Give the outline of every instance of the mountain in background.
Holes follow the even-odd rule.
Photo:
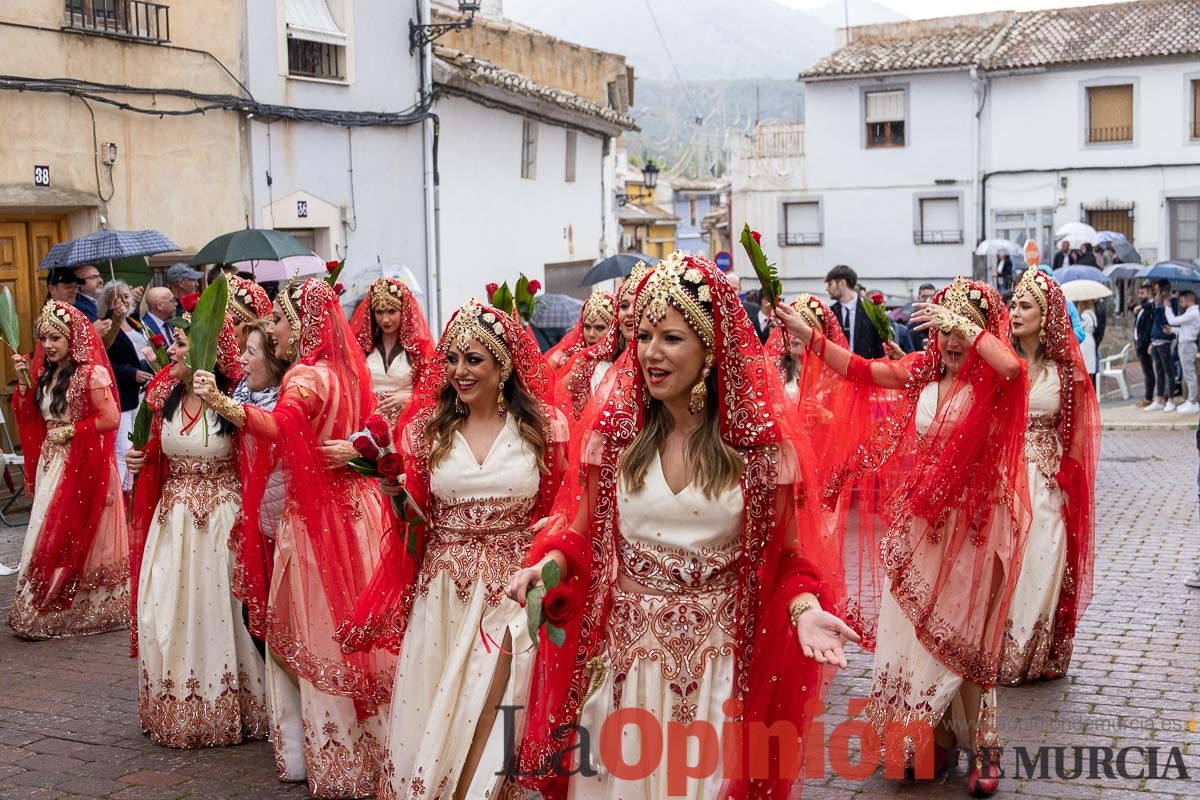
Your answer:
[[[872,0],[850,0],[848,4],[850,26],[859,26],[901,21],[907,18],[883,5]],[[846,18],[845,8],[841,0],[834,0],[822,6],[804,9],[807,4],[804,0],[778,0],[789,7],[803,9],[834,29],[844,27]]]

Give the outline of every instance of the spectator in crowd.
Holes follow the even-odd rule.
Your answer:
[[[80,284],[72,269],[68,268],[59,268],[51,270],[48,276],[48,298],[74,306]]]
[[[765,342],[768,330],[764,329],[761,322],[760,291],[756,289],[745,292],[742,296],[742,304],[761,342]],[[740,278],[727,272],[725,277],[732,280],[735,290],[740,288]]]
[[[1106,268],[1117,262],[1117,256],[1112,242],[1102,243],[1102,262],[1099,266]]]
[[[196,292],[199,287],[199,280],[203,277],[202,273],[181,262],[173,264],[167,271],[166,276],[167,286],[175,299],[176,309],[173,317],[182,315],[184,310],[180,300],[183,296]]]
[[[1086,370],[1091,377],[1093,385],[1095,385],[1098,362],[1098,346],[1095,336],[1097,321],[1095,310],[1095,302],[1091,300],[1077,302],[1077,308],[1079,312],[1085,335],[1080,347]]]
[[[1012,280],[1014,272],[1013,263],[1010,254],[1006,252],[1001,252],[997,254],[996,276],[996,284],[998,289],[1002,294],[1007,291],[1012,287]]]
[[[1098,352],[1103,340],[1107,325],[1107,304],[1103,299],[1096,302],[1094,310],[1096,315],[1097,323],[1095,333],[1096,344]]]
[[[924,350],[928,336],[928,330],[916,330],[914,325],[910,321],[908,328],[911,344],[915,351]],[[926,303],[930,302],[936,293],[936,288],[933,284],[925,283],[918,288],[918,293],[917,302]]]
[[[115,280],[103,285],[98,300],[98,316],[111,320],[112,325],[104,341],[116,381],[121,417],[115,444],[118,470],[124,491],[132,489],[132,478],[124,462],[124,456],[130,447],[129,437],[139,405],[143,387],[154,377],[154,367],[147,362],[146,356],[151,344],[140,322],[133,316],[134,300],[132,291],[125,281]]]
[[[757,321],[755,327],[759,331],[760,341],[765,344],[776,321],[772,304],[767,298],[763,297],[760,292],[758,300],[759,309]]]
[[[1151,354],[1153,359],[1155,372],[1155,395],[1154,402],[1144,408],[1145,412],[1162,411],[1175,411],[1177,407],[1172,398],[1177,394],[1173,365],[1172,352],[1175,336],[1168,331],[1165,309],[1169,306],[1174,314],[1178,312],[1176,301],[1171,296],[1171,289],[1169,280],[1162,279],[1154,283],[1154,295],[1153,321],[1151,329]]]
[[[1200,403],[1197,399],[1197,374],[1196,370],[1197,340],[1200,335],[1200,309],[1197,305],[1197,296],[1192,290],[1185,290],[1180,293],[1179,302],[1181,313],[1176,314],[1170,305],[1164,305],[1163,309],[1167,324],[1165,330],[1175,334],[1177,338],[1177,345],[1183,380],[1187,390],[1187,400],[1177,408],[1178,413],[1200,413]]]
[[[1070,245],[1068,240],[1064,238],[1059,244],[1060,251],[1056,252],[1052,264],[1052,269],[1056,271],[1061,268],[1070,264]]]
[[[1134,335],[1135,351],[1142,369],[1144,384],[1144,398],[1137,403],[1137,407],[1144,408],[1153,403],[1156,380],[1153,358],[1150,351],[1154,304],[1153,297],[1153,285],[1148,280],[1137,288],[1137,299],[1129,305],[1134,317]]]
[[[1091,243],[1085,242],[1082,245],[1082,251],[1076,263],[1080,265],[1097,267],[1097,261]]]
[[[833,301],[831,308],[845,332],[852,352],[866,359],[882,358],[885,354],[883,342],[867,314],[864,303],[857,289],[858,283],[856,271],[846,265],[837,265],[826,274],[826,290]]]
[[[97,302],[104,284],[104,280],[98,268],[93,265],[82,265],[74,268],[74,274],[79,282],[79,286],[74,305],[80,311],[93,323],[101,316],[98,312]]]
[[[170,289],[163,287],[155,287],[148,290],[145,295],[147,310],[142,321],[149,335],[159,335],[163,336],[168,346],[174,341],[174,333],[169,322],[176,317],[176,301]]]

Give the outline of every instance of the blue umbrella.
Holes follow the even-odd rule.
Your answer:
[[[1099,231],[1098,235],[1101,241],[1128,241],[1126,236],[1120,232],[1110,231]]]
[[[1077,280],[1091,280],[1106,284],[1111,283],[1111,278],[1095,266],[1083,265],[1073,265],[1057,269],[1054,274],[1055,279],[1061,284]]]
[[[84,265],[93,265],[135,257],[140,257],[180,250],[179,246],[159,232],[151,230],[135,231],[115,231],[103,230],[74,240],[54,245],[39,265],[39,269],[67,268]]]
[[[1138,278],[1155,280],[1186,281],[1193,282],[1200,281],[1200,271],[1193,265],[1183,261],[1165,261],[1143,268],[1134,276]]]

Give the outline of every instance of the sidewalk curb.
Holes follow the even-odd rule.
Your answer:
[[[1193,431],[1197,430],[1197,423],[1193,422],[1167,422],[1159,423],[1147,422],[1143,423],[1129,422],[1102,422],[1102,431]]]

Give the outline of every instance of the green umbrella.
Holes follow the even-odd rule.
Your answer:
[[[292,236],[280,231],[265,229],[244,229],[216,237],[202,248],[191,261],[192,267],[216,264],[228,264],[241,261],[260,260],[279,260],[291,256],[310,255],[311,251]]]

